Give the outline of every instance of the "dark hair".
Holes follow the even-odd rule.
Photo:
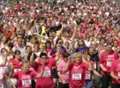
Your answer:
[[[58,24],[60,25],[50,27],[49,33],[50,32],[55,32],[61,29],[62,28],[62,24]]]
[[[10,43],[7,45],[11,48],[13,48],[14,44],[13,46],[13,43]]]
[[[94,24],[95,23],[93,19],[92,18],[89,22],[89,24]]]
[[[26,49],[30,47],[30,48],[32,47],[28,45],[27,44]]]
[[[77,25],[79,25],[83,22],[85,21],[81,18],[80,18],[76,20]]]
[[[15,55],[20,55],[22,53],[18,50],[15,50],[14,54],[15,52]]]
[[[6,48],[2,48],[1,51],[2,54],[4,50],[7,51]]]
[[[51,44],[51,41],[46,41],[46,44]]]
[[[67,58],[71,55],[67,52],[65,52],[64,54],[63,52],[63,57],[66,58]]]
[[[47,54],[45,53],[41,53],[40,56],[41,59],[43,56],[47,57]]]

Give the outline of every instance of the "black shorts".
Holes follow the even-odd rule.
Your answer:
[[[57,88],[69,88],[69,84],[68,83],[66,84],[60,83],[59,81],[58,86]]]
[[[112,84],[112,88],[120,88],[120,84]]]
[[[51,71],[52,77],[58,79],[58,74],[57,69],[52,69]]]
[[[111,76],[107,74],[104,74],[101,79],[101,81],[102,87],[100,88],[109,88],[109,87],[111,83]]]
[[[35,88],[36,82],[35,84],[35,80],[32,79],[32,83],[31,87],[34,88]]]

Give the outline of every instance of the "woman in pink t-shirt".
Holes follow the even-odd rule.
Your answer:
[[[85,78],[84,80],[85,74],[85,73],[87,70],[86,62],[85,64],[82,60],[82,58],[80,54],[78,54],[75,58],[73,62],[69,67],[68,71],[70,72],[69,86],[71,88],[83,88],[83,87],[85,83]]]
[[[45,53],[41,53],[40,57],[40,61],[39,59],[40,63],[37,65],[36,70],[37,71],[36,78],[36,88],[54,88],[55,87],[53,79],[51,72],[52,68],[50,66],[48,62],[48,58],[46,54]]]
[[[21,56],[21,52],[18,50],[16,50],[14,54],[15,54],[13,58],[8,61],[8,64],[12,67],[14,72],[20,71],[23,64]]]
[[[29,63],[25,63],[22,68],[21,71],[15,72],[14,73],[14,78],[18,79],[17,80],[17,88],[32,88],[32,81],[35,74],[36,74],[35,70],[31,67],[30,67]]]
[[[111,68],[111,72],[112,82],[112,88],[120,88],[120,56],[118,60],[114,60]]]
[[[69,71],[65,71],[66,68],[68,64],[68,60],[66,56],[65,56],[61,58],[57,61],[57,68],[59,79],[59,83],[58,88],[69,88]]]

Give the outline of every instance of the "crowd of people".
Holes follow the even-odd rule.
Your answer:
[[[113,0],[53,0],[49,0],[45,2],[41,1],[42,2],[28,2],[28,0],[18,0],[15,5],[11,5],[1,4],[0,7],[0,52],[0,88],[120,88],[120,4]]]

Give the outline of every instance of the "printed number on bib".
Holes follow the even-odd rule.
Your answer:
[[[18,72],[22,70],[20,69],[14,69],[14,72]]]
[[[22,86],[25,87],[30,87],[31,85],[31,80],[22,80]]]
[[[107,61],[107,66],[110,67],[112,66],[112,61]]]
[[[43,76],[44,77],[49,77],[51,74],[50,70],[46,71],[44,71]]]
[[[72,74],[72,79],[75,80],[81,80],[82,78],[82,77],[81,73],[76,73]]]

